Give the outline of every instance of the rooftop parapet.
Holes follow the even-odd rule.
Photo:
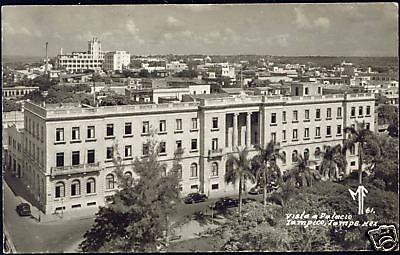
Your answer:
[[[55,118],[76,117],[113,115],[117,114],[142,113],[148,113],[162,111],[169,112],[167,111],[197,110],[198,106],[198,102],[171,103],[159,104],[128,105],[108,106],[96,107],[88,108],[84,108],[77,106],[71,106],[59,107],[55,108],[51,106],[44,106],[38,105],[28,102],[25,107],[25,109],[36,113],[45,118]]]

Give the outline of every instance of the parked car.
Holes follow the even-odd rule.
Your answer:
[[[16,210],[19,216],[29,216],[31,215],[31,211],[30,206],[28,203],[19,203],[21,204],[17,205]]]
[[[201,202],[203,202],[207,200],[207,196],[205,194],[195,193],[191,193],[187,195],[187,196],[184,200],[185,203],[187,204],[191,204]]]
[[[239,202],[239,200],[237,199],[233,199],[228,197],[224,197],[215,202],[214,208],[218,210],[223,210],[227,208],[230,208],[238,206]]]
[[[254,186],[256,187],[252,187],[249,191],[248,193],[252,195],[255,195],[262,194],[264,189],[262,188],[264,187]]]

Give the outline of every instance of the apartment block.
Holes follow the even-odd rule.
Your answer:
[[[260,95],[256,96],[240,95],[236,96],[198,94],[192,96],[195,100],[191,102],[115,106],[86,108],[78,105],[37,105],[30,102],[25,103],[24,118],[24,129],[20,136],[23,156],[17,157],[18,151],[9,145],[8,164],[21,164],[21,171],[17,174],[25,184],[30,186],[36,197],[43,206],[42,210],[47,214],[93,208],[106,204],[107,198],[115,192],[118,185],[114,171],[115,167],[111,159],[118,153],[122,158],[125,174],[138,178],[132,170],[133,159],[145,157],[148,151],[146,143],[153,133],[161,148],[159,158],[167,172],[171,169],[175,151],[179,148],[183,149],[181,164],[181,187],[182,195],[192,192],[202,192],[213,198],[237,193],[237,185],[226,184],[224,180],[225,171],[229,166],[226,162],[228,154],[235,153],[236,146],[248,146],[251,156],[257,153],[255,145],[265,146],[271,139],[277,142],[287,158],[278,162],[283,172],[293,167],[293,154],[307,155],[310,159],[321,160],[315,156],[315,152],[323,149],[324,145],[342,144],[345,137],[343,131],[345,127],[364,121],[370,129],[374,131],[374,96],[370,94],[348,94],[293,96],[289,97]],[[357,169],[357,147],[347,153],[349,164],[347,172]],[[8,132],[12,137],[14,132]]]

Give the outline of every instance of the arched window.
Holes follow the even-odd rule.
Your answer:
[[[71,183],[71,196],[76,196],[81,194],[80,181],[78,180],[73,180]]]
[[[284,151],[281,153],[282,157],[282,163],[285,164],[286,164],[286,154]]]
[[[134,179],[133,181],[133,177],[132,172],[128,171],[124,173],[125,178],[126,177],[128,184],[128,185],[132,186]]]
[[[93,178],[89,178],[86,183],[86,193],[89,194],[96,193],[96,186],[95,179]]]
[[[114,189],[114,183],[115,185],[114,176],[115,175],[109,174],[106,177],[106,188],[107,190],[112,189]]]
[[[317,147],[315,150],[315,157],[316,159],[320,159],[321,157],[321,151],[320,147]]]
[[[57,182],[55,186],[55,198],[65,197],[65,186],[64,182]]]
[[[197,165],[196,163],[192,163],[190,167],[190,174],[191,172],[190,176],[193,177],[197,177],[198,172]]]
[[[132,178],[133,176],[131,172],[129,171],[128,171],[124,173],[125,176],[129,178]]]
[[[218,164],[215,162],[213,162],[212,165],[212,176],[218,176]]]
[[[304,150],[304,154],[302,155],[304,155],[304,159],[309,159],[309,150],[307,148]]]
[[[292,154],[292,162],[296,162],[297,160],[298,155],[296,154],[298,154],[297,150],[294,150]]]

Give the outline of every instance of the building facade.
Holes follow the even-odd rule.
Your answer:
[[[255,145],[265,146],[269,141],[273,140],[280,144],[281,152],[286,155],[284,160],[278,162],[283,172],[293,166],[293,154],[305,155],[317,160],[315,152],[323,149],[324,145],[342,144],[344,138],[343,129],[348,126],[355,125],[356,121],[365,121],[370,129],[374,131],[374,96],[369,94],[347,94],[299,96],[286,97],[280,96],[247,96],[243,94],[239,96],[213,97],[206,95],[197,95],[194,102],[117,106],[86,108],[81,106],[37,105],[29,102],[25,103],[24,118],[25,129],[21,135],[23,157],[16,157],[15,165],[21,164],[20,177],[25,184],[30,186],[45,213],[49,214],[93,208],[106,204],[106,198],[116,192],[117,182],[112,160],[118,151],[122,158],[125,174],[137,178],[131,167],[134,159],[145,157],[148,150],[146,144],[153,131],[160,147],[159,161],[163,163],[166,171],[171,169],[176,149],[183,149],[181,164],[182,168],[181,187],[182,195],[192,192],[201,192],[213,198],[237,193],[237,186],[224,183],[227,155],[235,152],[236,146],[247,146],[250,150],[250,155],[256,155]],[[357,169],[357,148],[348,152],[348,172]],[[11,151],[9,156],[19,152]],[[13,157],[7,159],[13,162]]]
[[[88,41],[88,50],[81,52],[73,52],[70,54],[63,54],[61,50],[60,54],[57,57],[57,65],[59,69],[64,69],[67,71],[72,73],[81,72],[88,69],[97,71],[101,70],[104,58],[104,53],[101,49],[101,42],[96,38],[92,38],[92,40]]]
[[[121,71],[124,69],[128,68],[130,64],[130,54],[126,51],[112,51],[114,52],[109,52],[105,53],[104,57],[103,68],[104,71],[110,71],[112,72],[117,71]]]

